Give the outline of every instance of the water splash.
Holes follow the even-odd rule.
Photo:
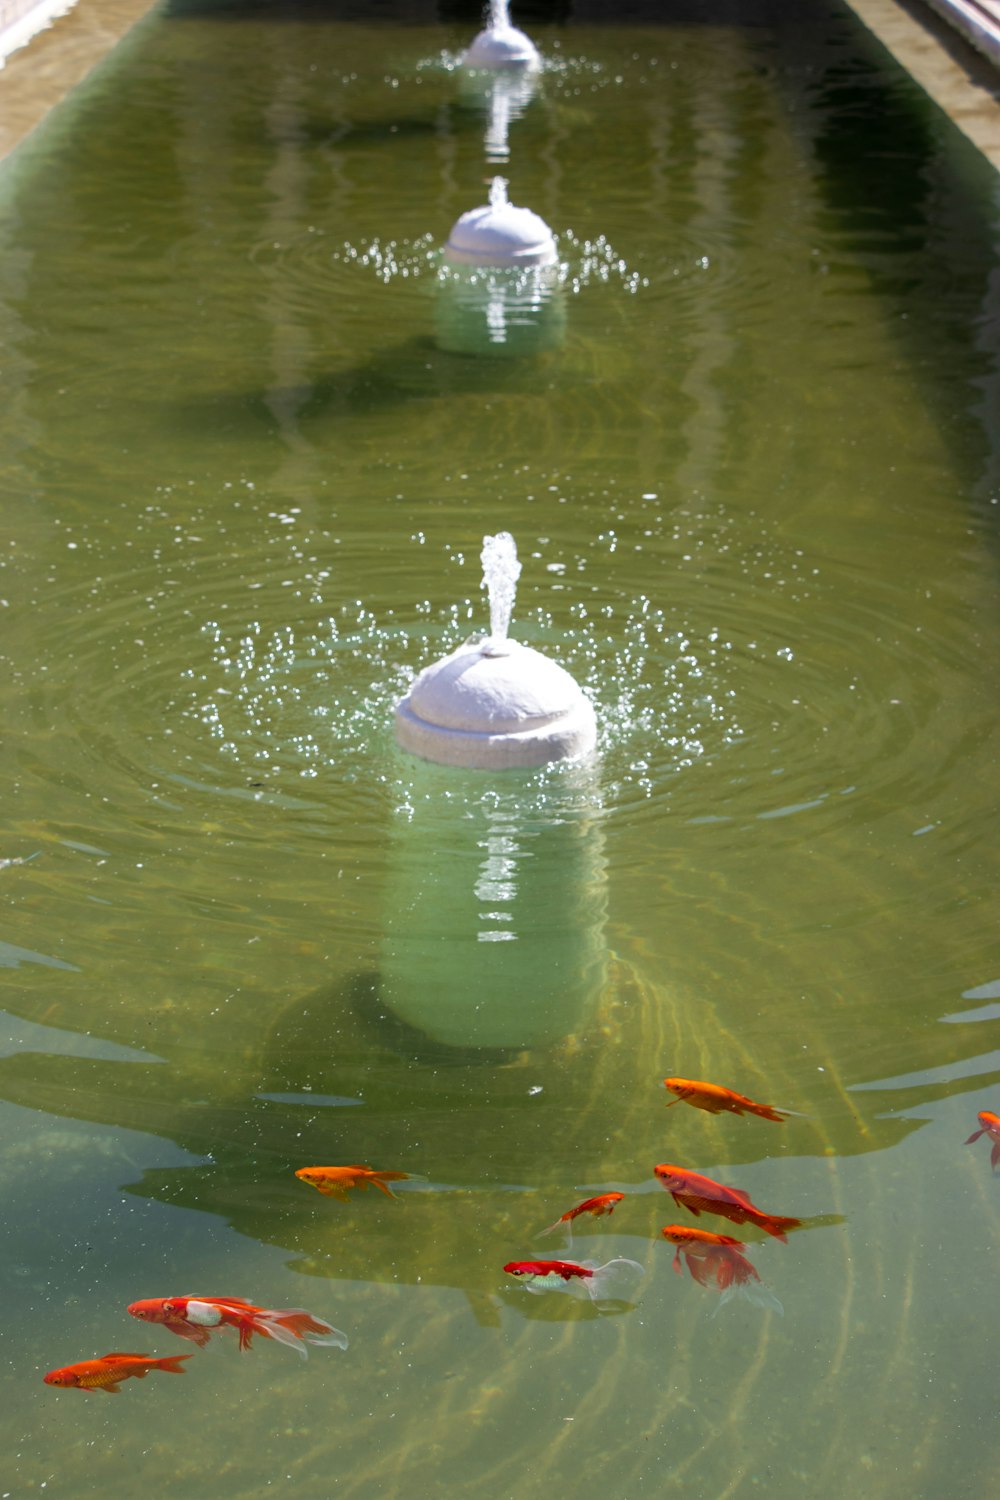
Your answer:
[[[491,0],[488,12],[488,30],[506,30],[511,28],[508,0]]]
[[[325,264],[372,274],[385,284],[401,279],[415,282],[428,275],[442,282],[457,279],[467,283],[499,277],[525,288],[538,282],[537,268],[449,267],[431,233],[412,240],[373,240],[356,244],[345,242],[335,251],[323,253],[329,257]],[[587,240],[570,228],[554,233],[560,248],[560,261],[551,271],[558,286],[574,296],[594,285],[615,284],[630,296],[650,286],[650,279],[633,269],[603,235]],[[329,270],[316,271],[313,282],[318,285],[325,275],[325,295],[329,290]],[[702,275],[700,267],[684,267],[684,276]],[[507,180],[500,177],[493,179],[505,185]],[[285,269],[293,275],[290,262]]]
[[[490,635],[492,645],[502,644],[507,638],[521,568],[513,536],[508,531],[484,537],[481,555],[483,574],[482,586],[488,591],[490,610]]]
[[[631,588],[623,576],[588,587],[589,551],[634,553],[622,532],[608,529],[586,549],[563,551],[545,538],[529,537],[530,550],[552,582],[518,604],[518,641],[555,655],[596,704],[605,804],[633,807],[684,791],[688,809],[717,819],[723,809],[700,804],[698,768],[726,762],[733,807],[751,796],[755,778],[747,769],[763,733],[772,746],[776,767],[802,761],[835,716],[841,678],[830,678],[797,649],[790,660],[788,611],[817,610],[820,585],[801,553],[783,546],[760,517],[751,518],[761,535],[751,548],[741,542],[745,520],[697,496],[670,508],[652,494],[632,497],[643,510],[641,551],[658,572],[668,566],[680,580],[679,599],[669,603]],[[422,598],[400,613],[347,597],[329,608],[322,598],[331,580],[317,584],[312,610],[298,604],[284,624],[288,595],[277,580],[257,622],[220,616],[203,626],[204,652],[183,674],[189,734],[177,737],[203,769],[202,781],[258,801],[302,796],[303,780],[358,784],[406,817],[415,773],[394,754],[388,725],[417,665],[454,650],[483,628],[478,575],[444,607]],[[445,546],[458,568],[479,573],[475,553],[462,553]],[[538,797],[564,770],[540,772]],[[204,757],[206,740],[213,745],[218,760]]]

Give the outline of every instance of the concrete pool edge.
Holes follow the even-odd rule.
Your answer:
[[[1000,171],[1000,76],[992,64],[939,15],[930,3],[909,5],[902,0],[845,0],[848,5],[868,29],[994,167]]]
[[[13,50],[0,49],[0,162],[7,157],[64,97],[112,50],[136,21],[153,8],[155,0],[60,0],[49,0],[44,4],[29,7],[13,5],[7,13],[11,22],[0,31],[0,45],[5,37],[13,44]],[[0,23],[6,18],[0,8]],[[42,28],[31,31],[34,23]]]

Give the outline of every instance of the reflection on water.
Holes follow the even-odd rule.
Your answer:
[[[0,578],[5,833],[0,855],[2,1265],[8,1282],[4,1489],[124,1494],[122,1474],[163,1494],[258,1495],[282,1483],[307,1496],[438,1494],[750,1496],[928,1496],[992,1477],[992,1348],[982,1308],[999,1207],[987,1152],[964,1147],[981,1108],[998,1108],[995,739],[997,453],[994,180],[838,10],[757,6],[746,32],[699,9],[698,25],[531,23],[548,65],[507,138],[512,188],[557,230],[563,263],[558,336],[525,357],[483,358],[439,347],[435,244],[492,175],[485,113],[449,68],[470,27],[260,7],[185,4],[166,6],[3,169],[0,460],[7,528]],[[527,1046],[433,1032],[392,1007],[391,937],[427,896],[407,842],[427,799],[427,772],[391,746],[391,706],[417,667],[481,628],[480,538],[502,526],[516,533],[523,564],[514,633],[559,658],[596,701],[601,751],[582,848],[558,853],[559,885],[524,880],[544,951],[537,993],[566,973],[566,1027]],[[118,1401],[42,1387],[43,1371],[136,1342],[128,1302],[189,1292],[309,1308],[351,1337],[337,1360],[215,1340],[176,1381],[129,1382]],[[717,1297],[673,1270],[660,1227],[682,1216],[652,1176],[661,1161],[685,1164],[806,1225],[784,1245],[738,1229],[785,1317]],[[501,1268],[556,1251],[540,1234],[572,1201],[621,1191],[615,1217],[575,1225],[573,1256],[643,1266],[625,1301],[526,1295]],[[712,1080],[795,1112],[783,1125],[665,1107],[668,1074]],[[294,1178],[296,1167],[325,1161],[409,1172],[395,1203],[370,1193],[327,1202]],[[473,882],[500,913],[521,824],[486,831]],[[473,999],[491,972],[445,942],[433,972]],[[532,779],[522,826],[542,826],[563,795],[556,771]],[[483,818],[488,795],[464,780],[450,791],[456,826]],[[142,1347],[168,1355],[178,1341],[149,1330]]]

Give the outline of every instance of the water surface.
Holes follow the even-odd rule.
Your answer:
[[[837,6],[678,23],[531,25],[548,65],[509,133],[510,197],[546,218],[564,258],[556,319],[534,354],[457,354],[439,346],[438,250],[457,214],[487,199],[487,109],[447,65],[470,37],[463,27],[184,4],[159,8],[5,165],[0,180],[3,834],[0,867],[5,1221],[4,1493],[256,1496],[546,1496],[934,1495],[987,1484],[994,1466],[988,1267],[1000,1202],[984,1142],[963,1148],[980,1108],[998,1108],[996,750],[998,432],[995,175]],[[456,782],[455,816],[472,824],[512,798],[532,816],[568,798],[591,830],[586,878],[600,887],[580,932],[605,954],[602,992],[561,1045],[499,1055],[441,1048],[386,1013],[379,968],[404,869],[433,858],[439,782],[392,747],[391,704],[419,665],[488,623],[478,559],[483,534],[514,532],[523,565],[512,631],[557,656],[595,698],[602,753],[583,790],[565,768],[513,783]],[[128,1301],[191,1291],[308,1308],[350,1334],[347,1354],[214,1342],[176,1379],[129,1382],[117,1400],[45,1388],[45,1370],[114,1349],[185,1352],[179,1340],[129,1320]],[[660,1226],[683,1218],[651,1174],[666,1159],[743,1187],[766,1209],[808,1221],[785,1245],[738,1230],[785,1316],[731,1304],[672,1274]],[[614,1304],[523,1292],[502,1264],[567,1248],[534,1235],[582,1196],[624,1191],[616,1216],[579,1228],[574,1254],[638,1259],[647,1274]],[[711,1079],[798,1112],[784,1126],[663,1106],[666,1073]],[[342,1206],[302,1187],[294,1167],[325,1159],[410,1171],[396,1204],[369,1192]]]

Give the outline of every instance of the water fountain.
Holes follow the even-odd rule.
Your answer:
[[[461,58],[463,68],[488,70],[507,69],[537,69],[542,65],[539,53],[527,35],[510,23],[508,0],[491,0],[486,27],[475,38]]]
[[[565,325],[565,309],[560,286],[556,242],[550,229],[535,212],[509,203],[506,179],[495,175],[491,184],[488,203],[462,214],[452,227],[445,247],[437,310],[438,341],[443,348],[462,353],[517,354],[537,353],[561,343]]]
[[[553,265],[557,259],[555,239],[546,223],[531,210],[511,204],[507,194],[507,181],[501,176],[495,176],[491,184],[488,203],[463,213],[453,226],[444,248],[444,255],[449,264],[457,266],[487,266],[507,268],[544,267]]]
[[[566,670],[539,652],[509,638],[508,631],[520,568],[513,539],[508,532],[484,538],[482,556],[484,583],[490,599],[490,634],[485,640],[467,643],[421,671],[396,709],[396,738],[404,748],[437,763],[483,769],[537,766],[553,760],[580,757],[593,749],[596,738],[594,710],[589,700]]]
[[[506,4],[498,4],[494,9],[488,26],[475,40],[464,56],[458,74],[459,89],[464,101],[483,110],[486,116],[484,148],[487,161],[495,163],[504,162],[509,158],[508,135],[511,122],[521,116],[535,95],[540,75],[540,57],[525,34],[510,25]]]
[[[490,636],[464,645],[420,672],[396,708],[395,731],[400,747],[434,764],[414,769],[410,818],[398,828],[389,876],[380,967],[379,999],[394,1015],[435,1042],[456,1047],[512,1050],[553,1045],[581,1031],[592,1017],[605,976],[603,842],[594,758],[596,728],[593,706],[568,672],[543,654],[508,637],[519,566],[512,536],[502,533],[484,539],[482,558],[490,605]],[[556,760],[573,762],[553,775],[536,769]]]

